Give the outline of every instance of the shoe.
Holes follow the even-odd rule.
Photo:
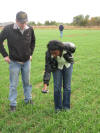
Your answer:
[[[32,100],[30,100],[29,103],[33,105],[34,104]]]
[[[61,109],[55,109],[55,113],[58,113],[63,110]]]
[[[16,106],[10,106],[10,110],[11,112],[15,112],[16,110]]]
[[[70,111],[70,108],[63,108],[63,109],[65,112]]]
[[[32,100],[28,100],[30,101],[26,102],[26,104],[32,104],[33,105],[34,104]]]

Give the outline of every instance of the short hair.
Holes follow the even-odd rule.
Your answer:
[[[47,45],[48,51],[52,51],[57,50],[62,51],[64,46],[62,42],[57,40],[53,40],[49,41],[49,43]]]

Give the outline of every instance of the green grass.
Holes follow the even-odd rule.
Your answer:
[[[36,46],[31,66],[31,74],[32,94],[34,102],[34,106],[28,105],[26,106],[23,101],[24,97],[23,94],[23,90],[21,80],[21,74],[19,77],[18,93],[17,102],[17,111],[13,113],[10,113],[9,108],[9,103],[8,99],[9,93],[9,66],[4,60],[0,54],[0,133],[100,133],[100,30],[65,30],[64,33],[63,39],[60,39],[58,30],[35,30],[36,40]],[[71,106],[71,110],[68,112],[60,112],[56,115],[54,109],[53,94],[53,82],[52,77],[50,81],[49,93],[45,95],[41,93],[41,89],[43,86],[42,79],[43,81],[44,64],[44,60],[47,42],[54,39],[75,43],[77,48],[74,55],[75,59],[74,69],[73,67],[72,85]]]

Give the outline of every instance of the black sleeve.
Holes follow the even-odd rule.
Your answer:
[[[9,55],[8,54],[5,49],[3,43],[6,38],[7,40],[7,36],[8,32],[6,27],[5,27],[0,34],[0,52],[4,58],[5,57]]]
[[[64,54],[63,55],[63,56],[67,62],[72,63],[74,63],[74,59],[72,54],[75,52],[76,48],[75,44],[74,44],[70,42],[64,42],[64,50],[68,52]]]
[[[64,45],[64,50],[68,51],[72,53],[74,53],[76,49],[76,47],[73,43],[69,43],[65,42]]]
[[[50,59],[50,55],[48,51],[46,52],[45,61],[45,70],[43,78],[44,85],[45,84],[49,85],[49,83],[51,75],[51,70]]]
[[[34,31],[31,27],[31,43],[30,47],[31,51],[30,55],[32,55],[35,48],[35,39],[36,41]]]

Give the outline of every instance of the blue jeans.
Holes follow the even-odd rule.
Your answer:
[[[31,99],[32,99],[31,93],[32,89],[32,86],[30,84],[30,60],[27,61],[23,64],[21,64],[17,62],[13,61],[11,61],[9,65],[10,77],[10,90],[9,95],[10,105],[12,106],[16,106],[17,91],[17,87],[19,79],[19,74],[21,71],[23,85],[24,91],[24,93],[25,99],[24,99],[26,103]]]
[[[67,68],[64,66],[62,70],[59,69],[54,72],[53,73],[54,87],[54,101],[56,111],[58,109],[62,109],[62,108],[66,109],[70,109],[70,102],[71,88],[71,80],[73,68],[73,64],[71,64],[69,68]],[[62,99],[61,89],[62,87],[62,81],[63,83],[63,102]]]
[[[63,31],[60,31],[60,36],[62,39],[63,35]]]

